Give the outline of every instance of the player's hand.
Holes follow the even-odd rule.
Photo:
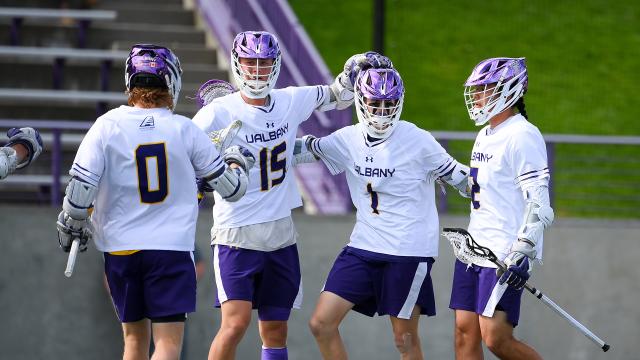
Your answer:
[[[499,283],[502,284],[506,283],[510,286],[517,290],[522,288],[530,277],[532,268],[531,267],[530,259],[524,254],[513,250],[504,260],[507,270],[500,276]]]
[[[351,90],[352,90],[356,79],[359,73],[370,68],[393,68],[393,64],[389,58],[376,52],[370,51],[365,53],[353,55],[346,61],[343,70],[342,85]]]
[[[223,156],[224,160],[227,164],[236,164],[244,170],[245,174],[248,174],[250,169],[254,166],[255,162],[255,158],[253,154],[246,148],[237,144],[226,149]]]
[[[7,176],[15,171],[17,163],[17,157],[16,152],[13,148],[9,147],[0,147],[0,180],[6,178]]]
[[[72,244],[75,239],[79,239],[80,243],[79,251],[82,252],[87,250],[87,243],[92,237],[92,227],[89,219],[81,220],[72,219],[66,212],[62,211],[58,214],[57,227],[59,245],[64,252],[69,252]]]
[[[43,141],[38,131],[30,127],[25,127],[23,128],[12,128],[8,130],[7,135],[9,138],[9,142],[6,146],[17,144],[20,144],[26,147],[28,151],[28,155],[27,159],[20,162],[17,166],[18,169],[26,166],[36,159],[41,153],[43,149]]]
[[[214,190],[207,181],[201,178],[197,178],[196,180],[197,188],[197,194],[198,204],[199,204],[203,201],[205,197],[207,192],[213,192]]]

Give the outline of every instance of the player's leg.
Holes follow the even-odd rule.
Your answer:
[[[329,291],[323,291],[320,295],[314,311],[309,322],[310,329],[315,338],[323,358],[340,360],[347,359],[347,354],[339,332],[339,326],[342,321],[348,312],[353,308],[354,304],[339,296]]]
[[[415,306],[410,319],[402,319],[391,315],[390,318],[394,335],[394,340],[396,347],[400,353],[403,360],[419,360],[423,359],[418,329],[419,321],[421,313],[419,306]]]
[[[192,253],[187,251],[145,250],[142,253],[145,272],[141,275],[144,280],[144,292],[146,314],[152,323],[152,331],[155,350],[152,358],[156,360],[163,359],[179,359],[183,340],[184,326],[186,314],[195,311],[196,299],[196,282],[195,267]]]
[[[480,327],[482,334],[482,338],[485,343],[491,352],[501,359],[506,360],[537,360],[542,358],[535,350],[523,342],[516,339],[513,335],[513,325],[507,320],[507,313],[497,310],[492,318],[480,316]]]
[[[299,308],[302,300],[301,274],[297,246],[293,244],[277,250],[266,253],[267,260],[257,292],[256,301],[258,305],[259,329],[262,342],[262,360],[284,360],[288,359],[287,340],[288,328],[287,324],[292,308]],[[293,222],[288,222],[287,230],[292,230]]]
[[[454,342],[456,359],[474,360],[483,359],[483,352],[481,342],[482,340],[479,323],[479,315],[472,311],[460,310],[455,310],[455,325]]]
[[[381,275],[376,286],[377,311],[379,315],[389,314],[394,335],[394,342],[400,354],[402,359],[423,359],[418,329],[420,315],[435,316],[435,299],[432,281],[430,274],[434,258],[426,258],[415,261],[399,261],[390,255],[381,270]]]
[[[124,343],[124,359],[133,359],[148,358],[151,333],[150,323],[146,316],[144,298],[144,286],[140,274],[143,270],[142,253],[139,252],[127,255],[119,255],[104,253],[105,267],[105,274],[110,295],[118,318],[122,324]]]
[[[149,359],[149,348],[151,333],[150,321],[147,319],[132,322],[122,323],[124,345],[123,360]]]
[[[208,359],[234,359],[237,346],[244,335],[250,323],[256,282],[256,276],[264,270],[265,252],[232,247],[224,245],[212,245],[214,271],[217,290],[217,306],[221,307],[221,322],[220,327],[211,345]]]
[[[208,357],[209,360],[230,360],[235,359],[235,355],[237,346],[241,340],[249,325],[251,320],[252,302],[243,300],[229,300],[221,303],[221,322],[220,327],[211,345]]]
[[[454,339],[454,343],[456,359],[474,360],[483,359],[482,340],[479,324],[479,317],[477,307],[479,290],[479,279],[480,267],[474,266],[468,266],[456,259],[454,269],[454,273],[450,303],[449,307],[454,310],[455,316]]]
[[[174,317],[157,318],[153,320],[152,325],[153,340],[154,342],[155,350],[151,359],[154,360],[179,360],[183,341],[185,315],[178,315]]]

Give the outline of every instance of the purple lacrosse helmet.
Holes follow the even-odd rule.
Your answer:
[[[465,88],[464,92],[465,102],[470,117],[477,126],[483,125],[494,116],[513,106],[527,91],[528,79],[525,58],[506,58],[492,58],[481,61],[474,69],[464,84]]]
[[[357,116],[367,135],[376,138],[386,138],[390,136],[393,131],[402,111],[405,89],[399,73],[394,69],[379,69],[371,68],[361,72],[356,79],[355,86],[356,99],[355,103]]]
[[[178,97],[181,87],[181,77],[182,71],[179,60],[173,52],[165,47],[148,44],[138,44],[133,46],[126,60],[125,73],[125,83],[127,91],[131,90],[135,87],[160,87],[167,88],[169,93],[173,99],[173,104],[174,108],[177,103]]]
[[[275,85],[280,71],[281,59],[281,54],[277,39],[274,35],[264,31],[246,31],[238,34],[233,41],[233,47],[231,53],[231,60],[233,75],[235,81],[241,93],[247,97],[253,99],[265,98]],[[269,66],[269,74],[260,76],[260,69],[266,66],[259,66],[259,59],[273,59],[273,64]],[[240,66],[240,58],[254,59],[257,64],[249,66],[245,65]],[[260,78],[268,77],[266,81]]]

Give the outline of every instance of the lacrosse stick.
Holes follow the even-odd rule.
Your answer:
[[[453,248],[454,254],[458,260],[466,264],[478,264],[488,260],[498,266],[502,271],[506,271],[507,267],[497,257],[489,248],[479,245],[465,229],[455,228],[444,228],[442,235],[449,240]],[[595,343],[605,352],[610,349],[610,345],[606,343],[574,318],[539,290],[527,282],[524,286],[524,288],[566,320],[584,335]]]
[[[202,84],[198,90],[195,98],[200,108],[204,107],[210,103],[215,99],[235,92],[234,87],[229,83],[225,81],[216,79],[211,79]]]
[[[79,250],[80,240],[76,238],[76,239],[73,240],[71,248],[68,257],[66,268],[64,273],[67,278],[71,277],[73,272],[77,255]]]

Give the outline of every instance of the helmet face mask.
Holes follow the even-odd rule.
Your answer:
[[[492,58],[480,62],[474,69],[465,83],[464,96],[467,109],[470,117],[477,126],[483,125],[496,115],[512,107],[526,92],[528,84],[528,79],[525,58]]]
[[[389,137],[395,129],[395,125],[399,121],[402,109],[404,97],[404,87],[399,74],[395,69],[374,69],[372,68],[362,72],[357,76],[355,89],[356,95],[355,103],[357,116],[366,134],[374,138],[383,139]]]
[[[176,106],[181,88],[181,77],[182,71],[179,60],[173,52],[165,47],[148,44],[138,44],[133,46],[126,60],[125,67],[125,84],[127,91],[131,91],[135,87],[161,87],[166,88],[173,99],[173,106]]]
[[[256,99],[265,98],[274,87],[277,81],[280,70],[281,62],[281,54],[277,39],[271,34],[267,32],[257,31],[247,31],[238,34],[234,40],[231,55],[231,60],[233,76],[237,86],[242,94],[251,99]]]

